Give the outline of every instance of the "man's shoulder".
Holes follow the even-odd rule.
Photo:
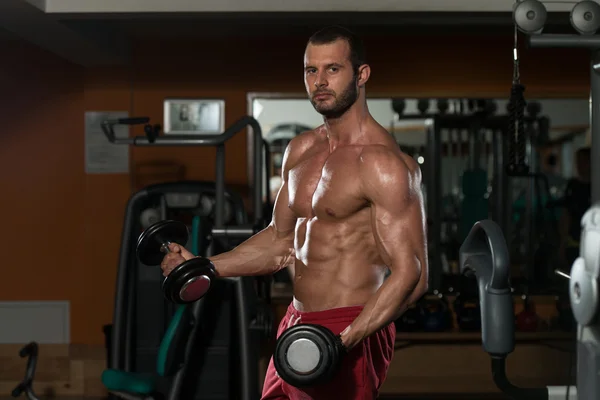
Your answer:
[[[287,146],[287,150],[290,155],[300,156],[307,150],[313,146],[316,142],[322,139],[321,126],[314,129],[301,132],[290,141]]]
[[[320,127],[302,132],[291,139],[286,148],[286,164],[288,168],[292,167],[310,148],[314,146],[315,143],[321,139],[320,131],[321,127]]]
[[[396,145],[391,145],[387,144],[372,144],[363,146],[359,158],[361,169],[370,174],[375,173],[386,176],[388,179],[393,177],[401,179],[407,177],[412,180],[416,178],[420,179],[420,169],[416,161],[411,157],[405,153]]]
[[[313,129],[304,131],[295,136],[290,142],[289,145],[293,145],[297,147],[300,147],[304,145],[309,145],[320,139],[322,135],[322,131],[325,127],[323,125]]]
[[[370,145],[363,148],[359,159],[360,169],[359,175],[362,189],[366,198],[374,203],[385,204],[393,204],[393,207],[404,207],[409,202],[417,201],[421,198],[419,194],[421,189],[421,173],[418,165],[413,158],[404,153],[400,149],[384,145]]]

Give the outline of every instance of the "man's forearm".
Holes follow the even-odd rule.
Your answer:
[[[414,276],[407,276],[407,274],[392,273],[379,289],[375,295],[365,304],[364,308],[357,318],[341,333],[342,341],[349,350],[366,338],[400,317],[412,303],[416,301],[426,289],[426,282],[419,282],[419,277],[415,272]]]
[[[218,276],[223,277],[250,276],[255,276],[271,274],[284,267],[289,257],[293,256],[293,232],[285,234],[280,232],[276,232],[274,226],[270,226],[253,236],[232,250],[214,256],[208,257],[214,265]]]

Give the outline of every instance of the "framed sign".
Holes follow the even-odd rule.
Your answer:
[[[164,103],[164,134],[195,135],[212,135],[222,133],[225,129],[224,125],[225,121],[224,115],[225,101],[221,99],[166,99]]]

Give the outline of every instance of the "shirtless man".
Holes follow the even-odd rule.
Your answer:
[[[334,380],[318,387],[299,389],[284,382],[276,373],[271,358],[263,388],[263,399],[376,399],[393,356],[395,336],[394,321],[427,291],[428,265],[426,253],[426,225],[419,167],[412,158],[402,153],[394,139],[370,114],[367,106],[365,89],[371,70],[365,62],[362,44],[351,32],[339,27],[330,27],[317,32],[309,40],[304,55],[304,78],[306,90],[313,106],[324,118],[324,125],[295,137],[287,146],[282,167],[282,184],[275,202],[272,221],[269,226],[232,250],[210,258],[218,275],[224,277],[272,274],[286,267],[293,268],[294,297],[279,327],[277,336],[296,323],[316,323],[327,327],[339,337],[348,352]],[[165,276],[182,261],[194,256],[173,243],[161,266]],[[384,280],[388,268],[392,274]]]

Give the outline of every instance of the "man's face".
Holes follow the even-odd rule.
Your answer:
[[[316,111],[326,117],[336,117],[341,115],[349,109],[356,101],[358,97],[358,83],[351,64],[349,44],[344,40],[338,40],[332,43],[320,45],[308,44],[305,52],[304,63],[304,78],[306,90],[310,100]]]

